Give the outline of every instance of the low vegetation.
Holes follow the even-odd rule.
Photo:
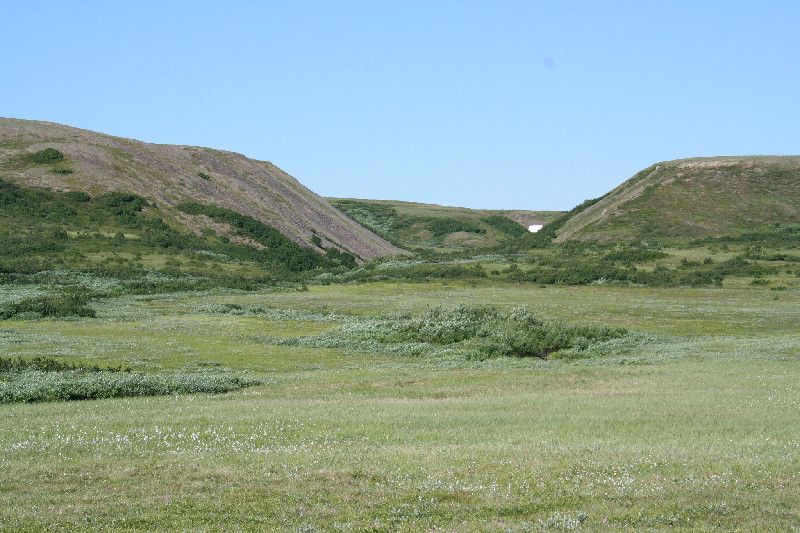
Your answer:
[[[261,383],[259,379],[228,374],[212,373],[190,373],[158,374],[139,372],[117,368],[101,368],[97,366],[70,364],[49,358],[19,359],[15,360],[0,358],[0,403],[23,403],[65,401],[128,397],[202,393],[217,393],[228,392]]]
[[[428,357],[444,356],[480,360],[497,357],[531,357],[546,358],[563,350],[574,349],[575,353],[584,351],[595,344],[621,338],[627,334],[627,330],[599,325],[578,326],[540,320],[531,309],[522,307],[504,311],[492,306],[470,306],[462,305],[454,308],[438,307],[427,310],[421,317],[399,316],[375,320],[353,320],[341,328],[316,337],[298,338],[282,341],[281,345],[299,345],[321,347],[347,347],[355,350],[374,351],[406,355],[422,355]]]
[[[208,203],[182,203],[179,212],[122,189],[112,193],[56,192],[12,184],[0,178],[0,409],[0,530],[74,530],[487,531],[792,530],[800,523],[799,422],[800,225],[768,216],[727,235],[686,232],[680,240],[664,233],[652,215],[653,200],[679,206],[680,195],[648,188],[626,205],[642,231],[619,239],[617,221],[604,226],[614,238],[560,242],[603,199],[587,201],[533,234],[509,218],[520,213],[469,210],[400,202],[334,200],[340,209],[415,253],[360,263],[326,234],[307,231],[303,247],[257,219]],[[706,178],[791,188],[797,174],[777,164],[712,171]],[[38,179],[63,180],[71,162],[62,153],[25,154],[0,169],[33,169]],[[210,177],[191,166],[184,177],[203,190],[224,186],[223,160]],[[762,195],[761,216],[775,196]],[[183,220],[203,221],[190,233]],[[680,192],[691,188],[673,173]],[[636,178],[644,185],[654,168]]]
[[[96,317],[96,311],[88,306],[91,296],[85,293],[67,292],[59,294],[27,298],[17,302],[8,303],[4,308],[0,308],[0,321],[16,317],[26,316],[35,318],[56,317],[62,318],[67,317]]]
[[[480,248],[488,248],[518,237],[528,234],[527,229],[501,212],[497,212],[402,202],[370,201],[347,199],[330,199],[331,203],[353,219],[396,245],[416,251],[445,250],[466,250]],[[558,213],[552,212],[528,212],[539,219],[548,221]],[[453,235],[462,237],[454,239]]]
[[[638,239],[678,242],[699,238],[735,235],[776,224],[800,224],[800,157],[717,157],[661,162],[641,171],[606,195],[595,210],[571,217],[558,231],[559,239],[617,242]]]
[[[47,148],[31,154],[27,156],[27,160],[36,164],[50,164],[62,161],[64,158],[64,154],[58,150],[51,148]]]
[[[248,237],[265,247],[260,253],[266,260],[284,264],[291,272],[298,272],[322,266],[329,266],[326,258],[307,248],[302,247],[282,234],[277,230],[256,219],[222,207],[192,203],[182,203],[177,208],[186,213],[196,215],[205,215],[217,221],[229,224],[238,230],[241,235]],[[349,258],[344,261],[354,265],[355,260],[350,253]],[[341,254],[337,254],[337,261]]]
[[[519,237],[529,234],[528,229],[517,222],[505,216],[497,215],[490,215],[492,216],[485,217],[481,219],[483,222],[508,235],[512,237]]]
[[[596,285],[539,287],[534,284],[510,284],[489,279],[415,283],[394,282],[313,286],[303,292],[216,290],[143,296],[125,295],[93,303],[102,319],[6,321],[0,325],[1,376],[5,425],[0,434],[1,523],[10,529],[103,529],[190,530],[207,528],[398,531],[449,530],[576,531],[747,529],[753,531],[790,529],[798,519],[800,484],[789,473],[796,471],[798,322],[800,305],[796,288],[776,294],[759,287],[692,289]],[[566,348],[541,356],[464,357],[484,340],[476,334],[488,320],[502,327],[530,320],[536,325],[605,324],[615,338],[590,340],[588,348]],[[217,384],[223,375],[264,382],[223,394],[190,394],[172,382],[187,374]],[[1,302],[21,300],[53,285],[45,280],[43,285],[0,284]],[[59,401],[121,390],[163,394],[87,401]],[[221,392],[193,385],[187,391]],[[55,362],[33,363],[40,356]]]

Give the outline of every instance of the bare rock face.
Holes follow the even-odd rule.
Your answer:
[[[321,197],[305,187],[294,178],[269,162],[253,160],[236,153],[192,146],[151,144],[47,122],[0,118],[0,177],[17,184],[63,191],[84,191],[95,194],[113,191],[129,192],[148,198],[161,208],[174,213],[174,220],[192,231],[193,217],[181,217],[173,208],[180,202],[190,201],[221,206],[255,218],[275,228],[299,244],[310,247],[312,235],[319,235],[325,247],[334,247],[351,252],[364,259],[406,253],[344,215]],[[21,156],[51,147],[61,151],[65,157],[64,164],[74,172],[68,174],[55,174],[46,165],[20,165]]]

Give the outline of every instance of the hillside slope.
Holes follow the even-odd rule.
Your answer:
[[[0,178],[18,185],[41,187],[59,191],[84,191],[94,195],[117,190],[129,192],[145,197],[172,218],[171,222],[199,233],[204,230],[225,231],[224,227],[201,215],[191,215],[172,209],[181,202],[195,202],[225,207],[254,218],[273,227],[297,243],[307,247],[315,247],[314,242],[325,248],[341,248],[365,259],[404,252],[351,220],[285,172],[268,162],[253,160],[236,153],[200,147],[151,144],[46,122],[0,118]],[[65,155],[55,166],[30,162],[30,154],[52,147]]]
[[[561,213],[554,211],[505,210],[486,210],[389,200],[370,200],[342,198],[327,198],[331,203],[349,216],[385,238],[405,248],[434,249],[448,250],[487,247],[493,246],[504,240],[526,234],[528,225],[547,223]]]
[[[686,159],[659,163],[643,170],[611,191],[594,204],[569,219],[558,231],[558,242],[572,239],[603,241],[656,238],[694,238],[737,234],[773,224],[800,223],[800,156],[743,156]]]

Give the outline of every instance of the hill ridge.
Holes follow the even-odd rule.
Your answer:
[[[62,191],[84,191],[92,193],[124,191],[140,195],[173,211],[175,221],[197,232],[205,228],[201,221],[177,213],[173,210],[181,201],[208,203],[231,209],[270,225],[299,244],[310,248],[318,237],[324,246],[345,250],[365,259],[405,252],[350,219],[296,179],[269,161],[259,161],[231,151],[194,146],[150,143],[51,122],[0,117],[0,170],[3,178],[18,184]],[[28,165],[20,163],[22,156],[50,147],[64,153],[69,172],[55,174],[43,165]]]
[[[564,223],[558,231],[556,241],[561,242],[574,239],[605,241],[660,237],[674,238],[718,236],[746,231],[769,224],[800,222],[800,156],[724,156],[687,158],[656,163],[642,170],[601,197],[597,202],[576,214]]]

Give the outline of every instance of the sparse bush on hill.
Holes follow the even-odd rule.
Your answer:
[[[145,292],[204,289],[216,286],[250,288],[274,284],[276,279],[299,280],[304,271],[318,269],[340,272],[356,266],[356,257],[331,245],[324,255],[302,247],[257,220],[210,206],[197,208],[233,225],[243,234],[265,245],[266,249],[259,249],[218,237],[213,232],[200,236],[175,229],[160,217],[160,210],[138,195],[122,192],[110,192],[93,198],[83,192],[76,191],[64,193],[24,187],[0,180],[0,271],[12,277],[31,275],[45,270],[68,269],[126,280],[125,292]],[[141,262],[130,258],[131,254],[188,255],[199,252],[209,253],[216,259],[213,264],[196,261],[180,262],[162,277],[146,277],[160,267],[144,268]],[[219,268],[221,262],[237,267],[230,272]],[[238,268],[242,264],[253,264],[252,268]]]
[[[91,197],[87,193],[80,191],[69,191],[71,192],[64,193],[64,197],[69,200],[74,201],[80,203],[85,203],[90,201]]]
[[[57,167],[52,169],[51,168],[51,172],[55,174],[59,174],[66,175],[74,173],[73,169],[66,167]]]
[[[47,148],[40,151],[27,155],[27,159],[32,162],[38,164],[46,164],[58,162],[64,160],[64,154],[61,152],[53,148]]]
[[[695,240],[689,244],[693,246],[722,245],[723,250],[733,244],[747,244],[754,243],[761,246],[781,246],[796,248],[800,242],[800,224],[775,224],[771,226],[766,226],[759,229],[742,233],[737,235],[718,237],[711,237]]]
[[[118,223],[132,227],[141,227],[142,220],[139,214],[149,203],[146,199],[134,194],[122,192],[110,192],[97,198],[97,205],[115,217]]]
[[[446,236],[459,232],[473,233],[479,235],[486,234],[489,226],[510,237],[517,237],[527,234],[527,229],[507,217],[499,215],[492,215],[481,218],[476,218],[460,215],[455,209],[452,217],[438,212],[432,215],[401,213],[393,205],[344,199],[332,199],[331,203],[350,217],[372,231],[399,246],[411,247],[423,244],[427,246],[438,243]]]

